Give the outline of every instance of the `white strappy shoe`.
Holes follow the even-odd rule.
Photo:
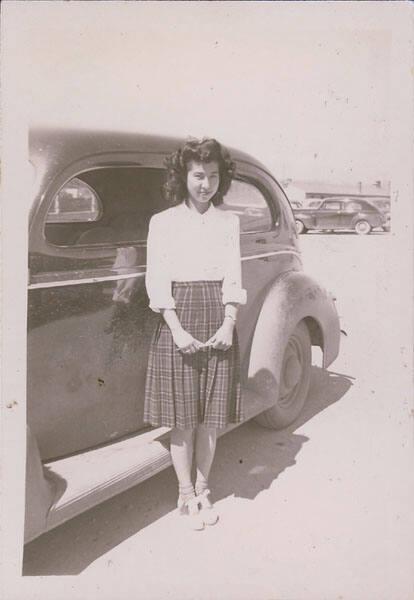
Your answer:
[[[184,501],[180,495],[178,501],[177,506],[180,516],[184,516],[190,528],[197,531],[203,530],[205,525],[199,509],[199,499],[195,496]]]
[[[201,506],[200,515],[205,525],[212,525],[216,524],[219,519],[219,516],[214,506],[209,498],[210,493],[210,489],[205,489],[197,495],[197,499],[200,506]]]

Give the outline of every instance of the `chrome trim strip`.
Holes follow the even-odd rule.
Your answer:
[[[71,285],[79,285],[110,281],[115,281],[140,277],[145,276],[145,273],[141,272],[135,272],[130,274],[118,275],[113,275],[80,279],[70,279],[66,280],[34,283],[28,285],[28,290],[46,288],[61,287]],[[300,253],[294,250],[279,250],[281,251],[276,251],[242,257],[241,260],[243,262],[277,255],[288,254],[292,254],[300,257]],[[142,268],[146,268],[143,264],[138,266]]]
[[[145,275],[145,273],[130,273],[132,274],[106,276],[86,278],[77,280],[69,279],[65,281],[47,282],[34,283],[28,285],[28,289],[35,289],[57,287],[61,287],[69,285],[79,285],[83,284],[103,282],[108,281],[115,281],[140,277]]]
[[[260,258],[270,257],[271,256],[283,254],[293,254],[299,257],[300,257],[300,253],[296,251],[292,250],[281,250],[279,251],[275,251],[266,253],[258,254],[250,256],[242,257],[241,261],[243,262]]]

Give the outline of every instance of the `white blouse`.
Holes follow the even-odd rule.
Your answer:
[[[237,215],[219,210],[212,203],[204,214],[189,208],[183,201],[181,204],[165,210],[153,216],[150,221],[147,245],[147,263],[146,286],[151,308],[154,312],[160,312],[160,309],[174,309],[175,305],[171,285],[173,281],[222,280],[222,303],[246,304],[246,293],[241,284],[241,268],[239,222]]]

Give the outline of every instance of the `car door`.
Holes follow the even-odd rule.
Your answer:
[[[315,225],[317,229],[336,229],[342,227],[341,216],[342,203],[337,200],[326,200],[321,204],[320,208],[315,211]]]
[[[356,221],[357,221],[359,216],[363,211],[363,205],[360,201],[354,200],[356,201],[349,201],[344,204],[343,217],[342,216],[343,227],[346,229],[353,229]]]
[[[43,458],[57,457],[118,438],[143,428],[143,395],[149,342],[156,316],[149,308],[144,282],[148,223],[153,213],[165,208],[161,193],[164,171],[157,166],[137,167],[126,166],[107,157],[102,168],[90,166],[92,159],[88,159],[88,168],[57,184],[45,193],[31,228],[29,265],[30,271],[28,318],[28,421],[36,437]]]

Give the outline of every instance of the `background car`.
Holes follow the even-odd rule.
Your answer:
[[[164,159],[184,141],[165,137],[100,131],[33,129],[30,134],[30,160],[36,171],[36,190],[30,214],[29,250],[27,406],[28,440],[27,447],[25,540],[28,541],[98,503],[146,479],[171,464],[168,446],[168,428],[149,428],[143,421],[144,386],[150,337],[159,317],[149,309],[145,285],[146,241],[150,216],[168,207],[162,192],[165,176]],[[305,402],[310,382],[312,344],[323,348],[323,367],[329,367],[339,352],[339,324],[333,296],[303,271],[293,216],[284,192],[270,172],[250,155],[231,149],[238,173],[221,207],[240,216],[243,282],[249,302],[241,308],[238,322],[242,367],[242,381],[246,419],[254,417],[266,427],[284,428],[298,416]]]
[[[296,228],[298,233],[305,233],[309,230],[327,230],[331,231],[340,230],[353,230],[359,234],[368,234],[375,228],[385,228],[387,224],[387,219],[377,208],[364,199],[354,198],[333,197],[322,200],[311,201],[307,208],[295,209],[294,212]]]

